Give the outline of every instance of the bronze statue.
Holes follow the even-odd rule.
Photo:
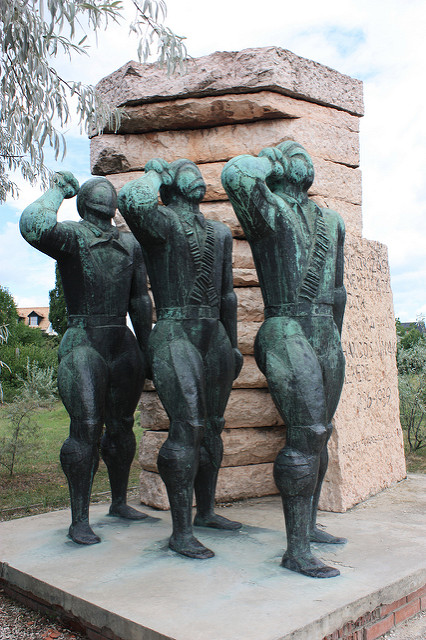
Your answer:
[[[256,337],[255,354],[257,364],[267,379],[270,392],[287,428],[285,447],[279,452],[274,465],[274,478],[282,497],[287,533],[287,549],[282,560],[282,566],[312,577],[331,577],[339,575],[339,571],[324,564],[311,553],[310,542],[327,543],[345,543],[346,539],[334,537],[316,526],[316,516],[321,487],[328,463],[327,443],[332,431],[332,419],[338,404],[343,384],[345,362],[340,340],[346,296],[343,280],[344,223],[336,212],[321,208],[308,198],[308,190],[314,180],[314,168],[310,157],[302,146],[291,140],[274,147],[262,150],[258,157],[243,155],[230,160],[225,166],[222,175],[222,182],[251,247],[265,304],[265,320]]]
[[[212,557],[214,553],[194,538],[191,519],[192,497],[195,488],[197,508],[194,525],[232,530],[241,526],[214,513],[215,489],[223,452],[221,435],[224,425],[223,416],[234,378],[238,377],[243,357],[237,348],[236,317],[237,303],[232,281],[232,238],[227,226],[206,220],[198,208],[205,194],[205,185],[200,172],[193,162],[182,158],[170,164],[159,158],[147,163],[144,176],[125,185],[118,194],[119,209],[142,246],[156,307],[157,322],[150,336],[148,351],[155,385],[170,420],[169,436],[159,452],[158,467],[168,492],[174,529],[168,545],[171,549],[183,555],[200,559]],[[158,191],[164,206],[158,205]]]
[[[92,178],[80,187],[74,176],[68,172],[55,173],[53,186],[23,212],[20,222],[21,234],[31,245],[57,260],[63,285],[68,314],[68,327],[59,349],[58,387],[63,402],[70,416],[70,434],[62,447],[60,456],[62,467],[69,483],[72,517],[69,535],[73,541],[82,544],[93,544],[101,541],[89,526],[89,505],[92,483],[99,461],[99,446],[108,471],[112,495],[110,515],[135,520],[147,517],[126,504],[128,478],[136,447],[133,429],[134,415],[147,371],[147,342],[151,327],[151,303],[147,292],[146,273],[140,246],[130,233],[120,233],[111,223],[116,211],[117,198],[114,186],[104,178]],[[57,212],[64,199],[76,196],[81,222],[57,222]],[[129,311],[137,339],[126,325],[126,316]]]

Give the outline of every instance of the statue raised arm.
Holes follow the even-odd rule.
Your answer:
[[[168,546],[180,554],[195,558],[208,558],[215,555],[194,537],[191,519],[192,496],[195,488],[197,507],[194,525],[232,530],[242,526],[215,514],[214,501],[217,478],[223,451],[221,435],[224,425],[223,417],[233,381],[241,369],[242,357],[237,347],[236,302],[232,277],[232,238],[227,226],[206,220],[199,210],[199,205],[205,194],[205,185],[198,167],[188,160],[178,160],[170,164],[160,158],[147,163],[144,176],[125,185],[119,193],[119,208],[143,249],[156,307],[157,321],[149,340],[149,351],[154,383],[170,420],[169,434],[159,453],[158,467],[167,489],[172,513],[173,531]],[[163,205],[157,204],[159,191]]]
[[[310,552],[310,542],[341,543],[346,542],[316,527],[317,508],[322,484],[328,463],[327,443],[332,431],[332,419],[337,407],[344,379],[344,358],[340,340],[346,296],[343,280],[344,223],[336,212],[318,207],[307,195],[314,178],[314,168],[310,157],[304,148],[296,142],[288,141],[271,148],[266,148],[256,157],[245,155],[230,160],[223,169],[222,182],[251,247],[265,304],[265,320],[256,336],[255,353],[257,364],[266,377],[271,395],[286,425],[286,445],[278,454],[274,466],[274,478],[282,497],[287,531],[287,549],[282,560],[282,566],[312,577],[332,577],[339,574],[338,570],[324,564]]]
[[[114,187],[105,178],[93,178],[80,187],[71,172],[62,172],[55,175],[52,187],[22,213],[20,224],[21,233],[31,245],[57,260],[67,305],[68,327],[59,349],[58,387],[61,397],[70,416],[70,434],[61,449],[61,464],[69,484],[72,518],[69,535],[76,543],[93,544],[101,540],[89,526],[89,503],[93,478],[99,464],[99,446],[108,471],[112,495],[110,515],[139,520],[146,515],[126,505],[128,477],[135,450],[135,438],[133,432],[133,415],[139,399],[147,369],[147,346],[151,325],[151,303],[147,292],[146,273],[140,246],[130,233],[120,233],[111,223],[116,209],[117,197]],[[64,199],[76,196],[81,222],[57,222],[57,212]],[[126,316],[129,311],[137,339],[126,325]]]

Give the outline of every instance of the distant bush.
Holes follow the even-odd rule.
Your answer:
[[[397,353],[397,357],[400,405],[400,414],[401,426],[405,431],[410,452],[418,451],[426,446],[426,341],[423,336],[419,339],[416,335],[414,341],[406,341],[410,346],[406,348],[400,344]]]
[[[3,391],[3,402],[11,402],[23,384],[22,380],[27,376],[27,362],[36,363],[40,369],[51,369],[53,378],[56,383],[58,363],[57,359],[58,343],[57,337],[50,337],[44,334],[40,329],[29,327],[20,322],[9,335],[7,343],[0,344],[0,360],[8,365],[1,369],[1,380]]]
[[[27,454],[32,452],[39,446],[40,426],[35,418],[38,409],[51,407],[56,397],[56,386],[52,368],[48,367],[43,369],[34,362],[27,360],[24,376],[20,377],[20,389],[8,406],[6,430],[0,439],[0,465],[8,470],[10,477],[14,474],[16,463]]]

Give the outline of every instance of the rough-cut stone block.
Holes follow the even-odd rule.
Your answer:
[[[162,510],[167,510],[170,508],[166,488],[159,474],[153,472],[142,470],[140,476],[140,483],[139,487],[140,491],[140,497],[141,503]],[[193,505],[195,504],[195,500],[193,500]]]
[[[283,422],[277,411],[270,395],[266,389],[234,389],[231,393],[225,414],[226,428],[233,428],[275,426],[281,426]],[[146,429],[159,430],[168,429],[169,421],[156,392],[143,391],[140,404],[141,414],[141,426]]]
[[[332,209],[338,212],[344,220],[346,229],[346,234],[349,238],[350,236],[359,237],[362,235],[362,208],[360,204],[354,204],[342,199],[330,197],[325,197],[318,195],[311,197],[320,207],[325,208]]]
[[[261,326],[262,322],[238,322],[238,345],[241,352],[245,355],[250,355],[254,353],[254,342],[257,334]]]
[[[262,294],[259,287],[247,287],[238,289],[238,321],[243,322],[251,321],[254,322],[262,322],[264,317],[264,310]]]
[[[359,132],[359,118],[346,112],[269,91],[262,91],[255,93],[233,94],[171,100],[128,106],[124,109],[122,120],[118,133],[122,134],[169,130],[193,129],[282,118],[312,118],[321,122],[353,131]]]
[[[234,389],[231,393],[227,408],[225,412],[226,427],[231,428],[273,426],[279,426],[283,425],[283,421],[280,416],[267,389]]]
[[[235,287],[250,286],[255,286],[259,284],[257,273],[255,269],[241,269],[237,268],[233,270],[233,281]]]
[[[221,184],[221,172],[225,163],[210,163],[198,165],[202,174],[206,184],[206,194],[204,199],[204,203],[220,200],[226,200],[227,198],[226,194]],[[144,175],[144,171],[141,170],[137,171],[130,171],[108,174],[108,179],[114,186],[118,192],[128,181],[138,179]],[[157,149],[157,155],[161,155],[161,149]]]
[[[281,427],[269,428],[270,427],[259,428],[254,428],[245,429],[226,429],[223,433],[224,453],[222,463],[222,467],[233,467],[262,464],[274,461],[278,453],[285,444],[285,428]]]
[[[267,382],[265,377],[258,368],[254,357],[250,355],[245,355],[243,366],[239,376],[233,383],[233,388],[267,388]]]
[[[233,243],[233,269],[254,269],[254,263],[252,254],[250,246],[247,241],[240,239],[236,239]]]
[[[319,196],[330,198],[341,199],[353,204],[361,205],[362,201],[362,177],[360,169],[352,168],[319,159],[313,157],[315,173],[315,180],[309,192],[310,197]]]
[[[170,78],[153,66],[130,63],[99,84],[111,104],[125,104],[130,118],[123,124],[122,135],[95,137],[92,142],[92,160],[94,172],[110,175],[117,187],[141,172],[148,159],[159,156],[171,161],[183,156],[198,163],[207,185],[206,201],[201,206],[206,217],[226,222],[235,238],[233,264],[239,302],[239,347],[247,357],[240,378],[235,382],[225,416],[227,422],[225,464],[243,465],[221,469],[217,496],[221,499],[268,494],[272,481],[271,462],[246,465],[244,455],[251,453],[258,457],[264,445],[253,444],[255,436],[244,433],[263,427],[270,447],[278,446],[271,435],[282,422],[266,388],[253,388],[267,384],[252,358],[254,339],[263,318],[263,302],[256,280],[251,252],[222,187],[220,178],[223,165],[230,157],[243,153],[257,154],[264,146],[274,146],[284,139],[295,139],[305,146],[312,157],[315,169],[315,181],[308,194],[321,206],[335,209],[344,217],[347,226],[346,275],[348,302],[342,339],[347,360],[345,385],[335,419],[335,430],[330,443],[330,463],[321,500],[321,508],[342,511],[405,476],[405,469],[401,429],[399,425],[394,322],[386,251],[380,244],[361,240],[361,173],[358,167],[358,118],[351,114],[362,114],[361,83],[280,49],[271,47],[237,53],[217,53],[189,63],[189,73],[185,76]],[[168,421],[155,392],[145,391],[143,397],[142,424],[154,430],[167,429]],[[168,504],[164,486],[157,475],[148,471],[144,481],[155,505]],[[244,458],[236,460],[237,449]],[[117,215],[117,225],[125,227]]]
[[[309,192],[310,196],[322,206],[336,209],[343,216],[348,227],[348,233],[353,227],[355,235],[360,235],[362,226],[361,213],[362,191],[360,170],[325,161],[321,158],[313,157],[315,172],[315,181]],[[240,237],[244,236],[229,202],[225,201],[227,197],[221,185],[220,177],[224,164],[219,162],[203,165],[199,167],[204,176],[208,181],[207,186],[208,190],[207,197],[213,198],[213,193],[218,201],[211,203],[207,201],[201,204],[201,208],[207,217],[211,217],[208,212],[212,212],[213,219],[222,219],[229,226],[235,237]],[[121,174],[109,174],[108,178],[118,190],[129,180],[142,176],[142,172],[129,171]],[[162,152],[158,149],[157,156]],[[116,220],[122,220],[120,215]]]
[[[209,162],[205,163],[197,164],[206,184],[206,194],[204,200],[205,203],[210,201],[227,200],[227,196],[221,182],[221,173],[225,163],[223,162]]]
[[[285,445],[285,429],[281,427],[272,428],[266,427],[260,428],[225,429],[222,435],[224,450],[222,467],[230,467],[273,462],[278,452]],[[169,434],[165,431],[145,431],[140,441],[139,454],[139,461],[143,470],[158,473],[157,461],[159,450]]]
[[[218,52],[188,61],[185,74],[170,77],[165,70],[154,64],[143,64],[131,61],[100,81],[97,86],[105,101],[115,106],[149,103],[167,99],[210,96],[268,90],[295,97],[304,97],[307,101],[330,106],[358,115],[363,115],[362,82],[352,78],[311,60],[300,57],[287,50],[276,47],[246,49],[238,52]]]
[[[361,185],[361,170],[328,161],[314,155],[312,156],[315,172],[315,181],[308,193],[314,200],[321,199],[321,205],[341,211],[345,221],[360,229],[362,224],[361,215],[362,190]],[[214,163],[200,164],[199,168],[206,182],[207,189],[206,200],[227,200],[227,196],[221,184],[221,175],[225,162],[215,162]],[[343,207],[344,202],[349,206],[358,205],[355,216],[354,210],[350,209],[350,216],[346,218],[346,211]],[[339,203],[344,201],[338,209],[335,203]],[[359,230],[356,235],[361,235]],[[353,223],[350,222],[353,216]]]
[[[128,182],[132,180],[138,179],[144,175],[144,171],[140,170],[141,171],[132,171],[108,174],[107,179],[112,183],[115,188],[117,192]]]
[[[345,282],[348,293],[348,298],[342,335],[342,344],[346,358],[346,377],[341,399],[335,417],[335,431],[330,441],[330,464],[324,483],[320,504],[321,508],[334,511],[343,511],[405,477],[406,473],[402,432],[399,420],[399,403],[395,354],[396,350],[395,324],[387,252],[386,247],[381,243],[352,238],[347,241],[345,255]]]
[[[281,119],[244,124],[191,130],[154,132],[150,133],[121,135],[107,134],[94,137],[91,142],[91,172],[96,175],[105,175],[122,171],[141,170],[150,159],[159,155],[169,162],[179,158],[188,158],[198,164],[226,161],[240,154],[249,154],[256,155],[265,147],[275,146],[286,140],[296,140],[302,144],[310,154],[328,161],[355,167],[359,166],[359,138],[357,133],[338,128],[308,119]]]
[[[165,441],[168,435],[168,431],[159,431],[145,430],[139,443],[139,462],[143,470],[158,473],[157,460],[159,451],[162,445]]]
[[[216,501],[221,502],[237,500],[252,497],[258,497],[268,495],[273,495],[278,493],[273,477],[273,463],[265,463],[252,465],[229,467],[223,467],[219,472],[216,496]]]
[[[252,465],[220,468],[216,493],[216,502],[227,502],[250,497],[258,497],[266,495],[273,495],[278,493],[273,477],[273,463],[266,463]],[[153,472],[142,470],[140,477],[140,490],[141,502],[159,509],[167,510],[169,506],[166,489],[159,474]]]
[[[214,202],[205,202],[201,203],[200,208],[204,216],[209,219],[220,221],[227,225],[230,229],[233,237],[243,239],[244,237],[244,233],[236,217],[232,206],[229,201],[218,201]]]

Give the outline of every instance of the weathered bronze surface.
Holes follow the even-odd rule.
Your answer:
[[[70,433],[61,450],[61,464],[69,484],[72,518],[69,535],[76,543],[93,544],[101,540],[89,526],[89,503],[93,478],[99,464],[99,448],[108,469],[112,495],[110,515],[136,520],[147,516],[125,504],[129,473],[135,452],[135,437],[133,431],[133,415],[139,399],[147,369],[147,342],[151,327],[151,303],[147,292],[146,273],[140,246],[130,233],[121,233],[110,223],[116,211],[117,197],[114,187],[105,178],[93,178],[80,187],[74,176],[68,172],[55,174],[55,184],[35,202],[26,208],[20,219],[21,233],[31,245],[58,261],[68,312],[68,327],[59,349],[58,387],[63,402],[70,416]],[[78,192],[77,207],[82,220],[59,223],[56,215],[64,199],[74,197]],[[129,312],[137,339],[126,325],[126,313]]]
[[[257,157],[242,155],[231,160],[224,166],[222,182],[251,247],[265,304],[265,320],[256,337],[255,352],[257,364],[267,379],[270,392],[287,428],[286,445],[279,453],[274,463],[274,477],[282,497],[287,533],[287,549],[282,560],[282,566],[312,577],[332,577],[340,574],[338,570],[325,565],[311,553],[310,542],[325,543],[345,543],[345,539],[335,537],[317,527],[316,516],[321,487],[328,463],[327,443],[332,431],[332,419],[338,404],[343,384],[345,363],[340,340],[346,296],[343,280],[344,223],[336,212],[318,207],[306,194],[314,179],[313,163],[303,146],[288,140],[276,147],[263,149]]]
[[[169,543],[170,548],[183,555],[195,558],[208,558],[215,555],[194,537],[191,519],[192,496],[195,487],[197,507],[194,525],[224,529],[238,529],[241,525],[214,514],[214,500],[217,477],[223,454],[221,434],[224,424],[223,416],[234,378],[238,377],[243,358],[237,348],[236,315],[237,302],[232,282],[232,238],[227,226],[206,220],[200,212],[199,205],[205,194],[205,183],[195,163],[182,159],[169,164],[160,158],[147,163],[144,176],[125,185],[118,194],[119,209],[142,246],[156,306],[157,322],[149,339],[149,357],[156,388],[170,420],[169,436],[159,452],[158,467],[167,489],[172,513],[173,531]],[[158,191],[165,206],[158,206]]]

